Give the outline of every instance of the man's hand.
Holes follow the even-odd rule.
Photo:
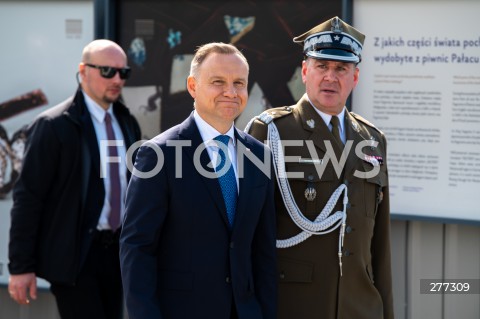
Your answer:
[[[37,298],[37,288],[36,277],[35,273],[24,273],[26,274],[10,275],[8,289],[10,295],[13,300],[20,304],[29,304],[30,301],[27,294],[29,292],[30,297],[34,300]]]

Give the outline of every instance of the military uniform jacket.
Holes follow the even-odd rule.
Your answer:
[[[305,94],[295,106],[270,109],[266,111],[272,117],[282,140],[303,140],[302,146],[284,146],[285,157],[291,156],[285,164],[286,172],[302,172],[304,177],[289,177],[288,181],[297,205],[305,217],[313,221],[321,211],[333,192],[342,182],[347,185],[349,202],[347,206],[347,213],[342,262],[342,276],[340,272],[338,253],[339,245],[339,228],[325,235],[314,235],[294,247],[278,249],[279,306],[278,319],[389,319],[393,318],[393,309],[391,275],[389,197],[386,158],[386,141],[383,133],[361,117],[351,112],[345,111],[345,126],[347,141],[354,141],[339,178],[330,160],[320,175],[311,159],[324,159],[327,152],[326,141],[330,141],[339,160],[341,151],[327,125],[310,104]],[[301,231],[290,218],[277,186],[275,196],[277,215],[277,239],[290,238]],[[257,119],[250,128],[250,134],[262,141],[267,140],[267,124]],[[354,148],[365,140],[378,141],[377,147],[363,147],[358,155]],[[372,171],[374,165],[381,166],[377,175],[367,178],[353,176]],[[313,187],[316,192],[315,200],[307,200],[305,193],[306,187]],[[312,141],[317,154],[311,154],[305,141]],[[334,211],[343,209],[341,196]]]

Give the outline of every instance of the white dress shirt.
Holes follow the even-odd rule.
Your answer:
[[[345,116],[345,107],[344,107],[341,112],[341,113],[337,114],[338,120],[339,118],[340,128],[340,136],[344,145],[346,142],[346,136],[344,120]],[[332,126],[330,123],[330,121],[332,117],[332,115],[323,112],[316,108],[310,100],[308,97],[310,104],[313,108],[322,118],[329,129],[331,132],[332,130]]]
[[[117,143],[118,156],[120,157],[120,172],[119,172],[121,187],[121,221],[123,218],[125,207],[124,203],[127,185],[127,178],[126,176],[127,170],[125,158],[126,158],[126,148],[123,135],[119,124],[113,112],[112,104],[110,105],[107,111],[106,111],[93,100],[87,94],[83,93],[87,108],[91,116],[97,139],[100,156],[100,170],[98,173],[100,177],[103,177],[105,192],[104,204],[101,213],[97,228],[99,230],[111,229],[109,224],[110,204],[109,200],[110,196],[110,177],[109,166],[107,161],[108,155],[108,148],[104,141],[108,140],[106,131],[105,116],[107,112],[111,115],[112,125]]]
[[[216,167],[219,160],[219,148],[212,140],[219,135],[223,135],[204,120],[201,117],[194,109],[194,119],[199,130],[203,141],[210,157],[211,163],[213,163],[212,167]],[[237,181],[237,192],[239,189],[239,183],[237,170],[236,141],[234,133],[234,127],[233,122],[231,127],[224,135],[230,136],[228,147],[228,154],[234,170]]]

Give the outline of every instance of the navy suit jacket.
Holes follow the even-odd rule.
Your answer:
[[[209,318],[230,318],[230,311],[235,305],[239,319],[276,319],[277,280],[276,276],[275,219],[271,166],[267,163],[267,170],[255,164],[246,156],[238,164],[239,170],[244,167],[244,177],[239,178],[239,194],[234,224],[229,228],[225,206],[218,179],[203,176],[197,169],[201,163],[204,172],[212,172],[207,165],[210,161],[207,151],[200,146],[203,142],[192,115],[182,123],[155,137],[140,148],[136,158],[135,169],[153,177],[142,176],[134,171],[128,187],[126,202],[126,212],[120,242],[120,255],[125,297],[130,319],[161,318]],[[269,151],[265,152],[264,146],[249,135],[236,130],[237,154],[241,143],[245,147],[246,153],[252,154],[265,164],[264,157],[270,157]]]

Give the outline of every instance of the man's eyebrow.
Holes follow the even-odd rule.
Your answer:
[[[211,76],[207,79],[212,80],[216,80],[220,79],[221,80],[225,80],[225,77],[217,75],[213,75]]]

